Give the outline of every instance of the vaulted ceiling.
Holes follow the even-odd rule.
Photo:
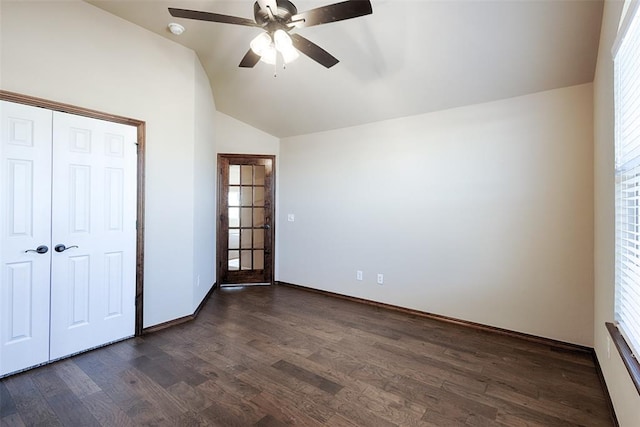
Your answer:
[[[134,0],[88,0],[94,5],[194,50],[202,63],[209,78],[218,110],[278,137],[299,135],[496,100],[593,81],[603,7],[602,0],[443,0],[372,0],[373,14],[355,19],[294,30],[325,49],[341,61],[329,70],[303,56],[283,69],[279,68],[275,78],[273,65],[260,63],[254,68],[238,68],[239,64],[253,38],[261,32],[259,28],[172,18],[168,11],[169,7],[207,11],[253,19],[253,0],[184,0],[162,1]],[[330,4],[331,0],[292,0],[300,11]],[[169,22],[178,22],[187,28],[181,36],[172,35],[167,28]]]

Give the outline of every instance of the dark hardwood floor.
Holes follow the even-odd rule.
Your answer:
[[[324,425],[335,426],[611,426],[612,422],[590,353],[560,350],[545,345],[282,286],[216,290],[195,321],[93,351],[0,380],[0,425],[5,426],[37,425],[92,426],[188,426],[195,425],[244,426]]]

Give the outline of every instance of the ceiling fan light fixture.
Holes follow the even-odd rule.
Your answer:
[[[277,50],[282,54],[284,62],[287,64],[293,61],[299,57],[299,53],[293,46],[291,38],[287,32],[279,29],[275,31],[274,36],[274,43]]]
[[[276,63],[277,51],[274,45],[270,43],[270,45],[263,49],[260,55],[261,56],[260,61],[264,62],[268,64],[273,65]]]
[[[280,50],[281,55],[282,54],[285,64],[288,64],[294,61],[300,56],[298,51],[295,48],[291,47],[288,49],[284,50]]]
[[[250,43],[250,48],[256,55],[263,56],[263,54],[272,44],[272,40],[269,34],[265,32],[263,32],[252,40]]]
[[[274,32],[274,36],[273,36],[276,48],[281,51],[284,48],[292,46],[292,42],[291,38],[287,32],[283,30],[279,29]]]

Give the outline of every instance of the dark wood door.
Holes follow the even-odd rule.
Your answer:
[[[219,285],[232,284],[273,283],[274,228],[275,156],[218,154],[219,177],[218,194],[218,225],[217,242],[218,281]]]

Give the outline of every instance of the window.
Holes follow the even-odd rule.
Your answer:
[[[615,318],[617,329],[622,336],[616,343],[625,359],[625,351],[631,360],[624,360],[638,387],[639,379],[634,377],[640,355],[640,17],[639,8],[634,4],[627,11],[614,48],[615,128],[616,227],[615,296]]]

